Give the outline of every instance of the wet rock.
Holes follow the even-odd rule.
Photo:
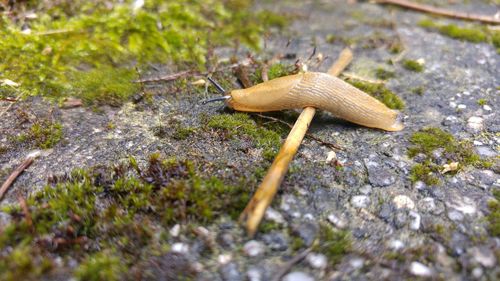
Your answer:
[[[406,225],[408,217],[406,211],[397,211],[394,217],[394,223],[395,227],[400,228],[404,227]]]
[[[272,250],[279,251],[283,251],[287,249],[288,247],[288,242],[286,238],[283,233],[276,232],[274,233],[266,234],[262,236],[262,239],[267,246]]]
[[[384,202],[381,207],[378,214],[379,217],[387,222],[388,222],[394,213],[394,210],[392,205],[385,203]]]
[[[396,181],[396,177],[390,169],[385,168],[379,163],[372,160],[374,158],[370,157],[371,158],[365,158],[364,160],[368,173],[368,179],[370,183],[374,186],[382,187],[391,185]]]
[[[353,196],[350,201],[353,207],[358,208],[367,208],[370,204],[370,199],[368,196],[362,195],[356,195],[358,196]]]
[[[479,146],[475,148],[478,155],[485,158],[491,157],[495,157],[497,154],[494,150],[487,146]]]
[[[289,273],[283,277],[282,281],[314,281],[314,278],[310,275],[308,273],[297,271]]]
[[[470,183],[473,185],[475,185],[484,189],[488,189],[489,188],[494,184],[497,177],[493,171],[489,170],[482,170],[480,171],[476,171],[472,174],[473,178],[471,178]]]
[[[423,264],[415,261],[410,264],[410,273],[416,276],[423,277],[431,277],[432,275],[432,271],[430,268]]]
[[[221,276],[224,281],[242,281],[244,280],[243,276],[240,272],[236,263],[231,262],[229,263],[224,265],[220,267],[219,272]]]
[[[223,231],[224,232],[220,232],[217,237],[217,241],[222,247],[226,249],[230,249],[234,247],[234,243],[235,243],[233,235],[229,232]]]
[[[254,240],[250,240],[243,246],[243,250],[246,255],[251,257],[255,257],[261,255],[265,252],[265,245],[262,243],[258,241]]]
[[[484,247],[475,247],[468,249],[468,252],[471,256],[473,261],[478,263],[483,266],[487,268],[491,268],[497,265],[497,261],[494,252],[490,249],[486,247],[482,246]]]
[[[314,268],[319,269],[325,269],[328,263],[327,257],[325,255],[317,253],[311,253],[306,256],[306,260],[311,267]]]
[[[415,208],[415,204],[408,196],[404,195],[396,195],[393,200],[394,206],[398,209],[413,209]]]
[[[299,236],[304,242],[306,246],[311,246],[317,236],[318,228],[317,224],[312,222],[313,221],[305,221],[301,223],[292,225],[292,229],[293,233]]]

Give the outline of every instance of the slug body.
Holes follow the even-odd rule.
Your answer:
[[[274,79],[246,89],[232,90],[229,98],[226,102],[228,106],[238,111],[257,112],[277,111],[288,109],[299,109],[310,106],[327,111],[338,117],[354,123],[369,127],[382,129],[388,131],[397,131],[402,130],[404,126],[398,119],[398,111],[392,110],[376,99],[342,80],[326,73],[312,72],[307,72]]]

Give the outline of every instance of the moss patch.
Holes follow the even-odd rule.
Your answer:
[[[402,63],[403,67],[408,70],[416,72],[421,72],[424,70],[424,66],[415,60],[403,60]]]
[[[264,149],[262,154],[265,159],[271,160],[278,151],[281,144],[281,135],[275,131],[267,129],[267,128],[260,126],[246,114],[242,113],[236,113],[234,114],[223,114],[212,116],[208,121],[207,126],[211,128],[224,131],[226,136],[230,138],[234,136],[243,136],[249,139],[258,147]]]
[[[435,31],[439,32],[439,33],[454,39],[476,43],[486,42],[492,44],[500,53],[500,32],[498,31],[488,29],[482,26],[476,25],[470,25],[466,27],[461,27],[453,24],[443,25],[435,22],[429,19],[424,19],[419,22],[418,25],[428,30]]]
[[[382,84],[377,84],[359,81],[353,80],[346,81],[359,89],[369,94],[377,99],[383,103],[388,107],[392,109],[397,109],[399,110],[404,109],[405,105],[403,100],[399,98],[396,94],[387,88]]]
[[[261,46],[261,39],[271,28],[282,28],[287,22],[286,17],[267,11],[254,11],[252,0],[233,0],[217,1],[213,0],[147,1],[143,7],[135,9],[130,1],[111,0],[113,1],[76,1],[68,2],[34,1],[14,3],[14,12],[0,16],[0,79],[9,79],[20,84],[19,91],[52,98],[58,98],[71,95],[81,97],[88,103],[108,103],[116,105],[126,99],[137,90],[134,80],[134,66],[143,69],[148,67],[148,63],[177,64],[179,68],[204,69],[210,50],[217,46],[237,46],[242,44],[258,51]],[[15,15],[22,14],[25,9],[32,10],[37,14],[37,19],[21,20]],[[0,96],[17,95],[8,89],[2,89]],[[22,31],[23,24],[30,29]]]
[[[495,199],[488,202],[488,206],[490,210],[490,214],[486,216],[489,224],[488,228],[492,236],[500,237],[500,189],[496,189],[492,192]]]
[[[424,162],[416,165],[411,169],[410,178],[413,182],[419,180],[423,181],[430,185],[439,184],[439,173],[443,166],[436,164],[442,162],[449,163],[454,162],[458,162],[460,167],[471,165],[482,165],[483,161],[474,152],[471,143],[467,141],[458,141],[449,133],[434,127],[429,127],[414,133],[411,137],[410,141],[412,145],[408,150],[408,155],[413,158],[418,154],[423,154],[425,158]],[[438,150],[442,150],[438,160],[433,153]]]
[[[383,68],[377,68],[375,71],[375,75],[378,79],[387,80],[395,77],[395,73],[393,71],[389,71]]]
[[[3,206],[3,211],[10,213],[13,219],[0,234],[0,248],[5,250],[0,252],[0,275],[5,277],[7,273],[15,280],[38,279],[49,276],[55,278],[50,257],[55,253],[64,259],[73,258],[80,264],[76,269],[67,269],[79,280],[121,280],[132,265],[147,261],[154,256],[165,252],[160,249],[169,249],[165,246],[168,232],[164,231],[176,223],[207,223],[224,214],[228,214],[235,218],[244,207],[252,191],[247,189],[245,182],[238,186],[230,186],[215,177],[206,178],[198,175],[198,170],[192,162],[172,159],[163,159],[157,154],[153,154],[145,167],[140,166],[134,158],[130,158],[128,163],[112,167],[100,166],[84,170],[76,170],[66,175],[52,177],[49,184],[40,191],[33,194],[27,200],[33,224],[28,224],[18,204]]]
[[[275,63],[270,66],[267,71],[268,79],[270,80],[289,75],[296,73],[296,68],[292,65],[288,65],[280,63]],[[262,76],[262,68],[258,68],[250,78],[253,84],[263,83]]]
[[[322,253],[327,256],[331,264],[336,264],[350,251],[352,243],[350,235],[347,231],[335,230],[327,224],[324,223],[320,224],[318,242],[314,246],[314,251]]]
[[[17,141],[37,148],[46,149],[54,147],[62,138],[63,134],[62,129],[62,125],[56,122],[45,120],[34,122],[34,124],[28,129],[28,132],[21,135],[17,137]]]

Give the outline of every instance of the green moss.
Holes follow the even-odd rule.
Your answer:
[[[49,271],[53,266],[49,259],[40,255],[26,243],[21,243],[20,245],[8,251],[9,253],[5,256],[0,255],[0,273],[1,279],[6,281],[29,280],[38,280],[41,276]]]
[[[191,127],[184,127],[180,125],[176,127],[174,133],[172,137],[177,140],[184,140],[191,136],[195,131],[195,128]]]
[[[378,79],[387,80],[395,77],[395,73],[393,71],[389,71],[383,68],[377,68],[375,71],[375,75]]]
[[[81,72],[74,76],[70,92],[72,96],[79,97],[88,105],[92,104],[101,105],[107,104],[113,106],[118,106],[128,99],[139,90],[139,84],[132,82],[136,77],[135,71],[124,68],[115,68],[107,66],[103,66],[86,72]]]
[[[231,186],[214,177],[202,177],[193,163],[174,159],[164,159],[158,154],[153,154],[144,168],[133,158],[126,163],[112,167],[99,166],[89,169],[75,170],[69,174],[51,177],[49,185],[31,195],[27,200],[33,222],[32,226],[28,225],[18,204],[1,210],[11,213],[13,219],[0,234],[0,249],[12,248],[14,253],[23,252],[13,255],[14,259],[3,259],[9,257],[9,252],[0,252],[0,275],[7,270],[13,271],[14,277],[32,275],[20,275],[22,272],[46,276],[51,273],[44,256],[51,256],[55,253],[65,259],[70,257],[80,263],[74,274],[80,280],[108,280],[121,279],[129,267],[158,252],[156,232],[177,223],[207,223],[212,222],[221,215],[229,215],[236,218],[247,202],[252,192],[244,180],[238,186]],[[30,257],[26,261],[17,257]]]
[[[488,206],[490,210],[490,214],[488,214],[486,218],[489,224],[488,229],[489,227],[489,231],[493,236],[500,237],[500,189],[496,189],[492,192],[495,199],[488,202]]]
[[[425,91],[424,87],[415,87],[417,88],[413,88],[411,91],[411,92],[420,96],[424,96],[422,95],[426,92]]]
[[[125,267],[120,260],[120,258],[110,253],[104,252],[100,252],[95,254],[88,257],[84,262],[80,264],[75,273],[77,280],[93,281],[106,280],[114,281],[115,280],[121,280],[125,271]]]
[[[17,141],[22,143],[26,143],[32,146],[37,147],[42,149],[46,149],[54,147],[62,138],[63,134],[62,130],[62,126],[60,123],[54,122],[47,120],[42,120],[34,123],[28,130],[28,132],[17,137]]]
[[[477,104],[481,106],[482,106],[487,104],[487,100],[483,98],[478,100],[477,99]]]
[[[358,81],[347,81],[351,84],[357,88],[367,93],[376,98],[383,103],[388,107],[392,109],[397,109],[399,110],[404,109],[405,105],[403,101],[397,95],[387,88],[384,85]]]
[[[456,25],[452,24],[446,25],[442,25],[434,22],[428,19],[426,19],[419,22],[419,26],[420,26],[429,30],[437,31],[442,34],[449,37],[460,40],[465,41],[476,43],[485,42],[491,43],[492,45],[500,50],[500,32],[492,30],[490,30],[478,25],[471,25],[467,27],[460,27]]]
[[[330,263],[335,264],[339,262],[351,249],[352,242],[350,235],[347,231],[335,230],[328,225],[323,223],[324,224],[320,224],[318,243],[314,245],[314,249],[312,250],[322,253],[327,256]]]
[[[268,233],[272,231],[280,229],[280,225],[278,223],[271,221],[264,221],[260,224],[259,229],[260,231],[264,233]]]
[[[291,241],[291,248],[292,250],[297,251],[301,249],[305,246],[305,244],[302,238],[298,237],[293,237]]]
[[[105,3],[99,2],[78,1],[53,3],[32,1],[28,3],[29,9],[37,14],[37,18],[29,20],[30,34],[21,33],[22,22],[4,14],[0,19],[0,74],[0,79],[9,79],[20,84],[19,89],[1,89],[0,96],[13,95],[13,91],[18,91],[55,98],[79,94],[89,103],[94,103],[93,99],[97,97],[97,104],[109,102],[115,106],[131,95],[137,88],[132,82],[135,65],[140,69],[147,68],[149,63],[174,63],[183,68],[201,69],[205,67],[207,55],[215,46],[237,46],[242,44],[255,50],[260,50],[262,43],[262,38],[271,27],[282,28],[287,24],[287,17],[263,10],[255,11],[252,0],[235,0],[219,1],[213,0],[147,1],[143,8],[134,10],[129,1],[112,0]],[[25,9],[24,5],[15,5],[19,12]]]
[[[418,62],[414,60],[403,60],[402,63],[403,67],[408,70],[416,72],[421,72],[424,70],[424,66]]]
[[[262,154],[265,159],[271,160],[278,151],[281,144],[281,136],[276,132],[265,128],[256,124],[247,114],[241,113],[236,113],[234,114],[225,114],[215,115],[210,118],[207,123],[208,127],[219,130],[224,130],[227,134],[228,137],[239,136],[245,136],[253,142],[258,147],[264,149]]]
[[[328,34],[325,39],[327,43],[332,44],[333,44],[337,41],[338,37],[333,34]]]
[[[275,63],[270,66],[267,71],[268,77],[269,80],[293,74],[296,68],[292,65],[287,65],[280,63]],[[259,68],[250,78],[253,84],[263,83],[261,69]]]
[[[443,168],[435,163],[444,159],[446,163],[455,162],[459,162],[459,168],[469,165],[482,166],[483,162],[478,155],[474,153],[471,143],[467,141],[458,141],[449,133],[434,127],[428,127],[414,133],[409,141],[413,144],[408,148],[408,156],[413,157],[420,153],[425,154],[426,160],[424,163],[415,165],[412,169],[410,177],[411,181],[421,180],[429,184],[436,184],[440,181],[436,177]],[[441,159],[435,159],[433,152],[441,148],[443,151]]]
[[[419,180],[424,182],[428,185],[437,185],[441,182],[440,181],[438,177],[436,177],[436,173],[435,169],[431,169],[430,164],[431,163],[427,162],[423,164],[417,164],[413,166],[410,172],[410,180],[413,182],[419,181]]]

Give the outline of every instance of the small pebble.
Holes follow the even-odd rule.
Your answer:
[[[491,268],[497,265],[497,261],[494,252],[490,249],[486,247],[474,247],[468,250],[471,254],[474,261],[487,268]]]
[[[344,219],[334,214],[329,214],[327,218],[334,226],[340,229],[343,229],[347,227],[347,221]]]
[[[351,260],[350,259],[349,264],[350,264],[352,268],[357,269],[362,268],[364,264],[364,259],[360,258],[355,258]]]
[[[282,281],[314,281],[314,278],[307,273],[298,271],[296,271],[288,274],[283,277]]]
[[[393,202],[396,208],[399,209],[405,208],[408,209],[414,209],[415,205],[415,204],[408,196],[404,195],[397,195],[393,200]]]
[[[189,251],[189,246],[187,244],[181,243],[174,243],[171,248],[172,252],[180,253],[185,254],[187,254]]]
[[[351,199],[351,204],[356,208],[366,208],[368,207],[370,203],[370,199],[368,196],[362,195],[356,195],[358,196],[353,196]]]
[[[265,214],[265,218],[274,222],[281,224],[285,223],[285,219],[283,217],[281,213],[269,207],[266,211]]]
[[[244,251],[247,256],[254,257],[258,256],[264,253],[265,249],[265,245],[262,243],[258,241],[254,240],[251,240],[246,243],[245,244],[243,248]]]
[[[401,240],[397,240],[398,239],[394,240],[390,240],[387,244],[388,247],[392,249],[397,251],[403,249],[405,245]]]
[[[312,268],[321,269],[326,268],[327,264],[328,263],[327,258],[325,255],[317,253],[311,253],[307,255],[306,260],[308,263]]]
[[[483,105],[483,109],[486,111],[492,111],[492,108],[488,105]]]
[[[259,269],[255,268],[250,268],[247,272],[247,277],[249,281],[262,281],[263,279],[262,273]]]
[[[464,104],[460,104],[456,107],[459,109],[466,109],[467,106]]]
[[[424,277],[428,277],[432,276],[432,271],[430,268],[423,264],[415,261],[411,263],[410,268],[410,273],[416,276]]]
[[[415,230],[419,230],[421,222],[421,216],[417,212],[411,211],[410,210],[409,215],[412,219],[410,223],[410,229]]]
[[[481,131],[483,128],[483,118],[475,116],[471,117],[467,120],[467,126],[475,132]]]

